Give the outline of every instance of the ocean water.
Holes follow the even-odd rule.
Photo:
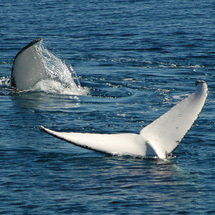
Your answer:
[[[215,57],[215,4],[214,0],[196,1],[179,1],[104,0],[60,1],[54,0],[32,1],[28,0],[16,1],[1,0],[0,5],[0,163],[0,214],[204,214],[215,214],[215,141],[214,125],[215,121],[215,87],[214,83]],[[142,128],[165,112],[187,95],[195,90],[195,83],[197,79],[205,80],[208,85],[209,93],[206,103],[198,119],[175,151],[172,159],[167,161],[111,156],[83,149],[54,138],[40,131],[38,126],[43,125],[54,130],[98,133],[139,132]],[[43,38],[44,50],[54,54],[66,67],[59,65],[57,75],[62,79],[45,81],[38,86],[26,92],[15,92],[10,86],[10,75],[14,57],[29,42],[40,37]],[[81,90],[64,85],[65,77],[72,72],[72,80]],[[52,65],[58,65],[55,60]]]

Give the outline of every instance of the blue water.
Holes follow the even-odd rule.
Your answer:
[[[0,159],[0,214],[215,214],[215,146],[214,142],[215,138],[214,126],[215,120],[215,87],[214,83],[215,57],[215,0],[195,1],[175,1],[105,0],[59,1],[55,0],[33,1],[29,0],[17,1],[0,0]],[[40,125],[59,131],[93,132],[104,133],[131,132],[138,133],[142,128],[162,114],[187,95],[195,90],[195,81],[198,79],[206,80],[209,88],[209,94],[205,106],[198,119],[176,150],[173,159],[168,161],[139,159],[130,157],[114,157],[79,148],[45,134],[38,129]],[[81,85],[89,93],[78,95],[65,93],[59,89],[54,93],[47,90],[18,93],[14,93],[9,86],[9,81],[13,60],[18,51],[37,37],[43,37],[45,46],[68,65],[72,65],[79,79]]]

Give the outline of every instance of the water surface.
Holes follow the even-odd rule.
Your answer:
[[[20,2],[3,0],[0,4],[0,99],[1,103],[0,110],[0,160],[1,166],[0,175],[0,214],[153,214],[215,214],[214,198],[215,194],[214,177],[215,172],[214,129],[214,89],[215,5],[213,0],[199,1],[126,1],[114,0],[96,1],[51,1],[47,0],[39,2],[26,0]],[[162,114],[187,95],[195,90],[195,81],[199,79],[205,80],[209,88],[209,95],[205,106],[198,119],[188,134],[175,151],[173,159],[168,161],[138,159],[129,157],[113,157],[76,147],[39,131],[39,124],[55,130],[66,131],[110,133],[125,132],[139,132],[142,128]],[[72,65],[79,79],[81,86],[88,90],[87,94],[66,93],[55,86],[56,91],[52,92],[47,88],[39,91],[16,93],[9,87],[10,74],[14,57],[20,49],[38,37],[43,37],[45,47],[68,65]]]

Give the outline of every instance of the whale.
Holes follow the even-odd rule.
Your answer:
[[[17,90],[27,90],[31,88],[33,86],[40,80],[46,76],[45,66],[44,65],[39,51],[38,50],[39,43],[44,39],[40,38],[39,38],[32,41],[18,52],[15,57],[13,62],[11,76],[11,86]]]
[[[141,129],[139,133],[122,133],[110,134],[88,133],[69,132],[55,131],[40,125],[40,130],[47,133],[52,136],[80,147],[103,153],[114,155],[122,156],[126,155],[130,156],[148,158],[168,159],[172,157],[172,154],[194,123],[198,117],[206,101],[208,90],[207,84],[202,80],[198,80],[196,83],[196,90],[185,98],[165,113],[148,125],[142,129]]]
[[[53,54],[46,48],[43,45],[43,38],[39,38],[32,41],[18,52],[14,58],[12,68],[10,82],[11,88],[16,92],[36,92],[34,91],[40,92],[73,95],[84,95],[88,93],[87,89],[82,88],[79,81],[76,73],[73,69],[71,65],[68,67],[65,62]]]

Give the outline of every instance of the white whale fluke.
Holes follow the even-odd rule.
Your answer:
[[[19,51],[15,57],[13,63],[11,75],[11,83],[12,87],[13,87],[20,90],[27,90],[33,86],[46,75],[45,68],[43,63],[41,59],[41,56],[38,51],[38,43],[42,42],[42,37],[31,42],[26,46]]]
[[[127,155],[145,157],[155,156],[161,159],[167,159],[175,149],[189,130],[197,118],[203,107],[206,99],[208,90],[207,85],[204,81],[197,81],[195,93],[191,94],[153,122],[141,130],[139,134],[128,133],[112,134],[97,134],[68,132],[59,132],[51,130],[40,125],[41,130],[53,136],[78,146],[100,152],[116,155]]]

